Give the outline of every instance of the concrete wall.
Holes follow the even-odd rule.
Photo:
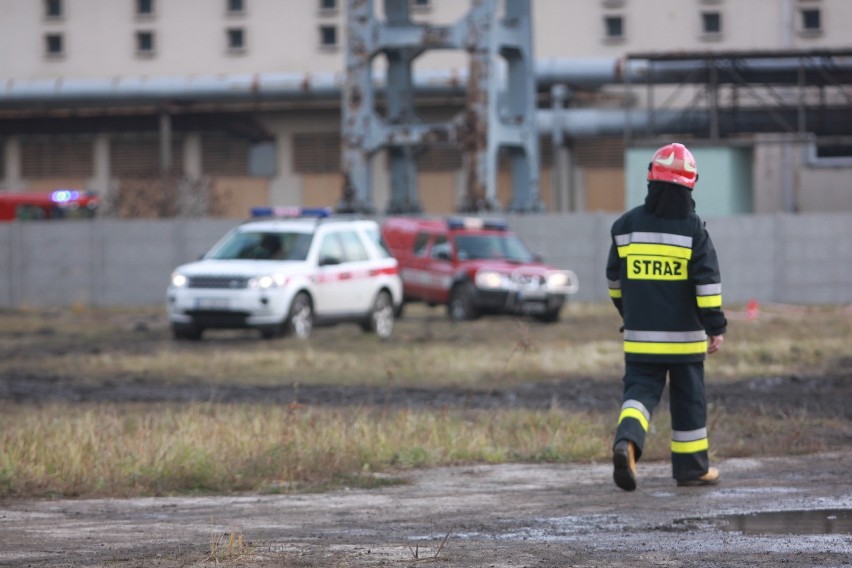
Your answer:
[[[197,258],[238,221],[232,220],[195,219],[126,221],[99,219],[90,221],[0,223],[0,308],[67,306],[155,306],[164,303],[168,278],[175,265]],[[719,253],[726,303],[741,304],[752,298],[762,302],[814,304],[852,304],[852,213],[825,214],[733,216],[707,219],[707,225]],[[609,228],[616,214],[558,214],[507,216],[511,224],[532,249],[554,265],[574,270],[580,278],[580,290],[573,301],[603,301],[608,298],[604,270],[609,244]]]

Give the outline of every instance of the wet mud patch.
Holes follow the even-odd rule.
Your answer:
[[[740,514],[721,517],[718,521],[717,526],[724,531],[737,532],[747,535],[826,535],[833,534],[852,535],[852,509],[819,509],[810,510],[772,511]]]

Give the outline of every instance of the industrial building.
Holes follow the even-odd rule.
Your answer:
[[[852,211],[852,47],[844,23],[852,20],[852,4],[847,0],[475,0],[0,0],[0,147],[0,191],[27,191],[63,188],[95,191],[104,197],[104,213],[121,217],[206,216],[242,217],[251,205],[338,206],[350,193],[344,146],[357,153],[357,123],[347,133],[345,101],[354,102],[352,61],[367,61],[376,110],[385,125],[370,145],[369,176],[356,205],[379,212],[418,211],[437,213],[479,208],[526,212],[622,211],[644,194],[644,169],[654,148],[675,138],[692,147],[702,172],[696,199],[704,216],[756,213]],[[503,128],[530,161],[526,170],[513,170],[518,152],[499,152],[491,165],[491,187],[471,185],[472,174],[479,165],[450,127],[469,114],[472,54],[464,26],[476,33],[503,25],[524,48],[490,52],[495,60],[483,82],[493,88],[487,120],[521,123],[518,129]],[[512,54],[519,52],[534,86],[522,109],[500,94],[511,86]],[[400,123],[416,129],[426,124],[446,125],[400,145]],[[381,37],[366,53],[350,42],[351,33],[367,31]],[[494,21],[471,17],[484,6],[493,8]],[[413,49],[412,36],[440,49]]]

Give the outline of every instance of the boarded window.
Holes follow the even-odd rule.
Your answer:
[[[539,138],[539,146],[540,164],[541,168],[548,168],[552,167],[554,160],[554,149],[552,137],[548,135],[549,136],[543,136]]]
[[[438,146],[436,147],[428,147],[417,154],[416,161],[418,171],[429,172],[439,172],[456,171],[462,168],[463,153],[460,149],[448,146]]]
[[[249,176],[249,165],[250,143],[247,139],[229,136],[224,134],[211,133],[203,136],[201,141],[202,153],[202,170],[204,174],[215,176]]]
[[[28,178],[66,177],[71,178],[85,178],[93,175],[93,144],[91,139],[52,137],[48,138],[37,138],[22,140],[21,145],[22,176]]]
[[[137,137],[126,137],[116,138],[111,141],[110,162],[110,171],[114,177],[146,177],[161,170],[160,159],[160,147],[158,135],[141,135]],[[183,171],[183,164],[181,142],[173,139],[171,153],[172,171]]]
[[[575,164],[580,167],[605,168],[624,168],[624,154],[625,150],[623,138],[619,137],[602,137],[600,138],[593,138],[583,139],[581,143],[576,143],[573,145]]]
[[[341,169],[341,147],[340,134],[336,132],[325,132],[323,133],[298,133],[293,135],[293,168],[296,173],[303,174],[338,173]]]

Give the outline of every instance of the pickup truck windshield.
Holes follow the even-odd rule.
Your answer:
[[[458,258],[463,260],[468,259],[472,260],[479,259],[502,259],[519,262],[535,262],[534,257],[519,238],[513,235],[460,235],[455,237]]]

